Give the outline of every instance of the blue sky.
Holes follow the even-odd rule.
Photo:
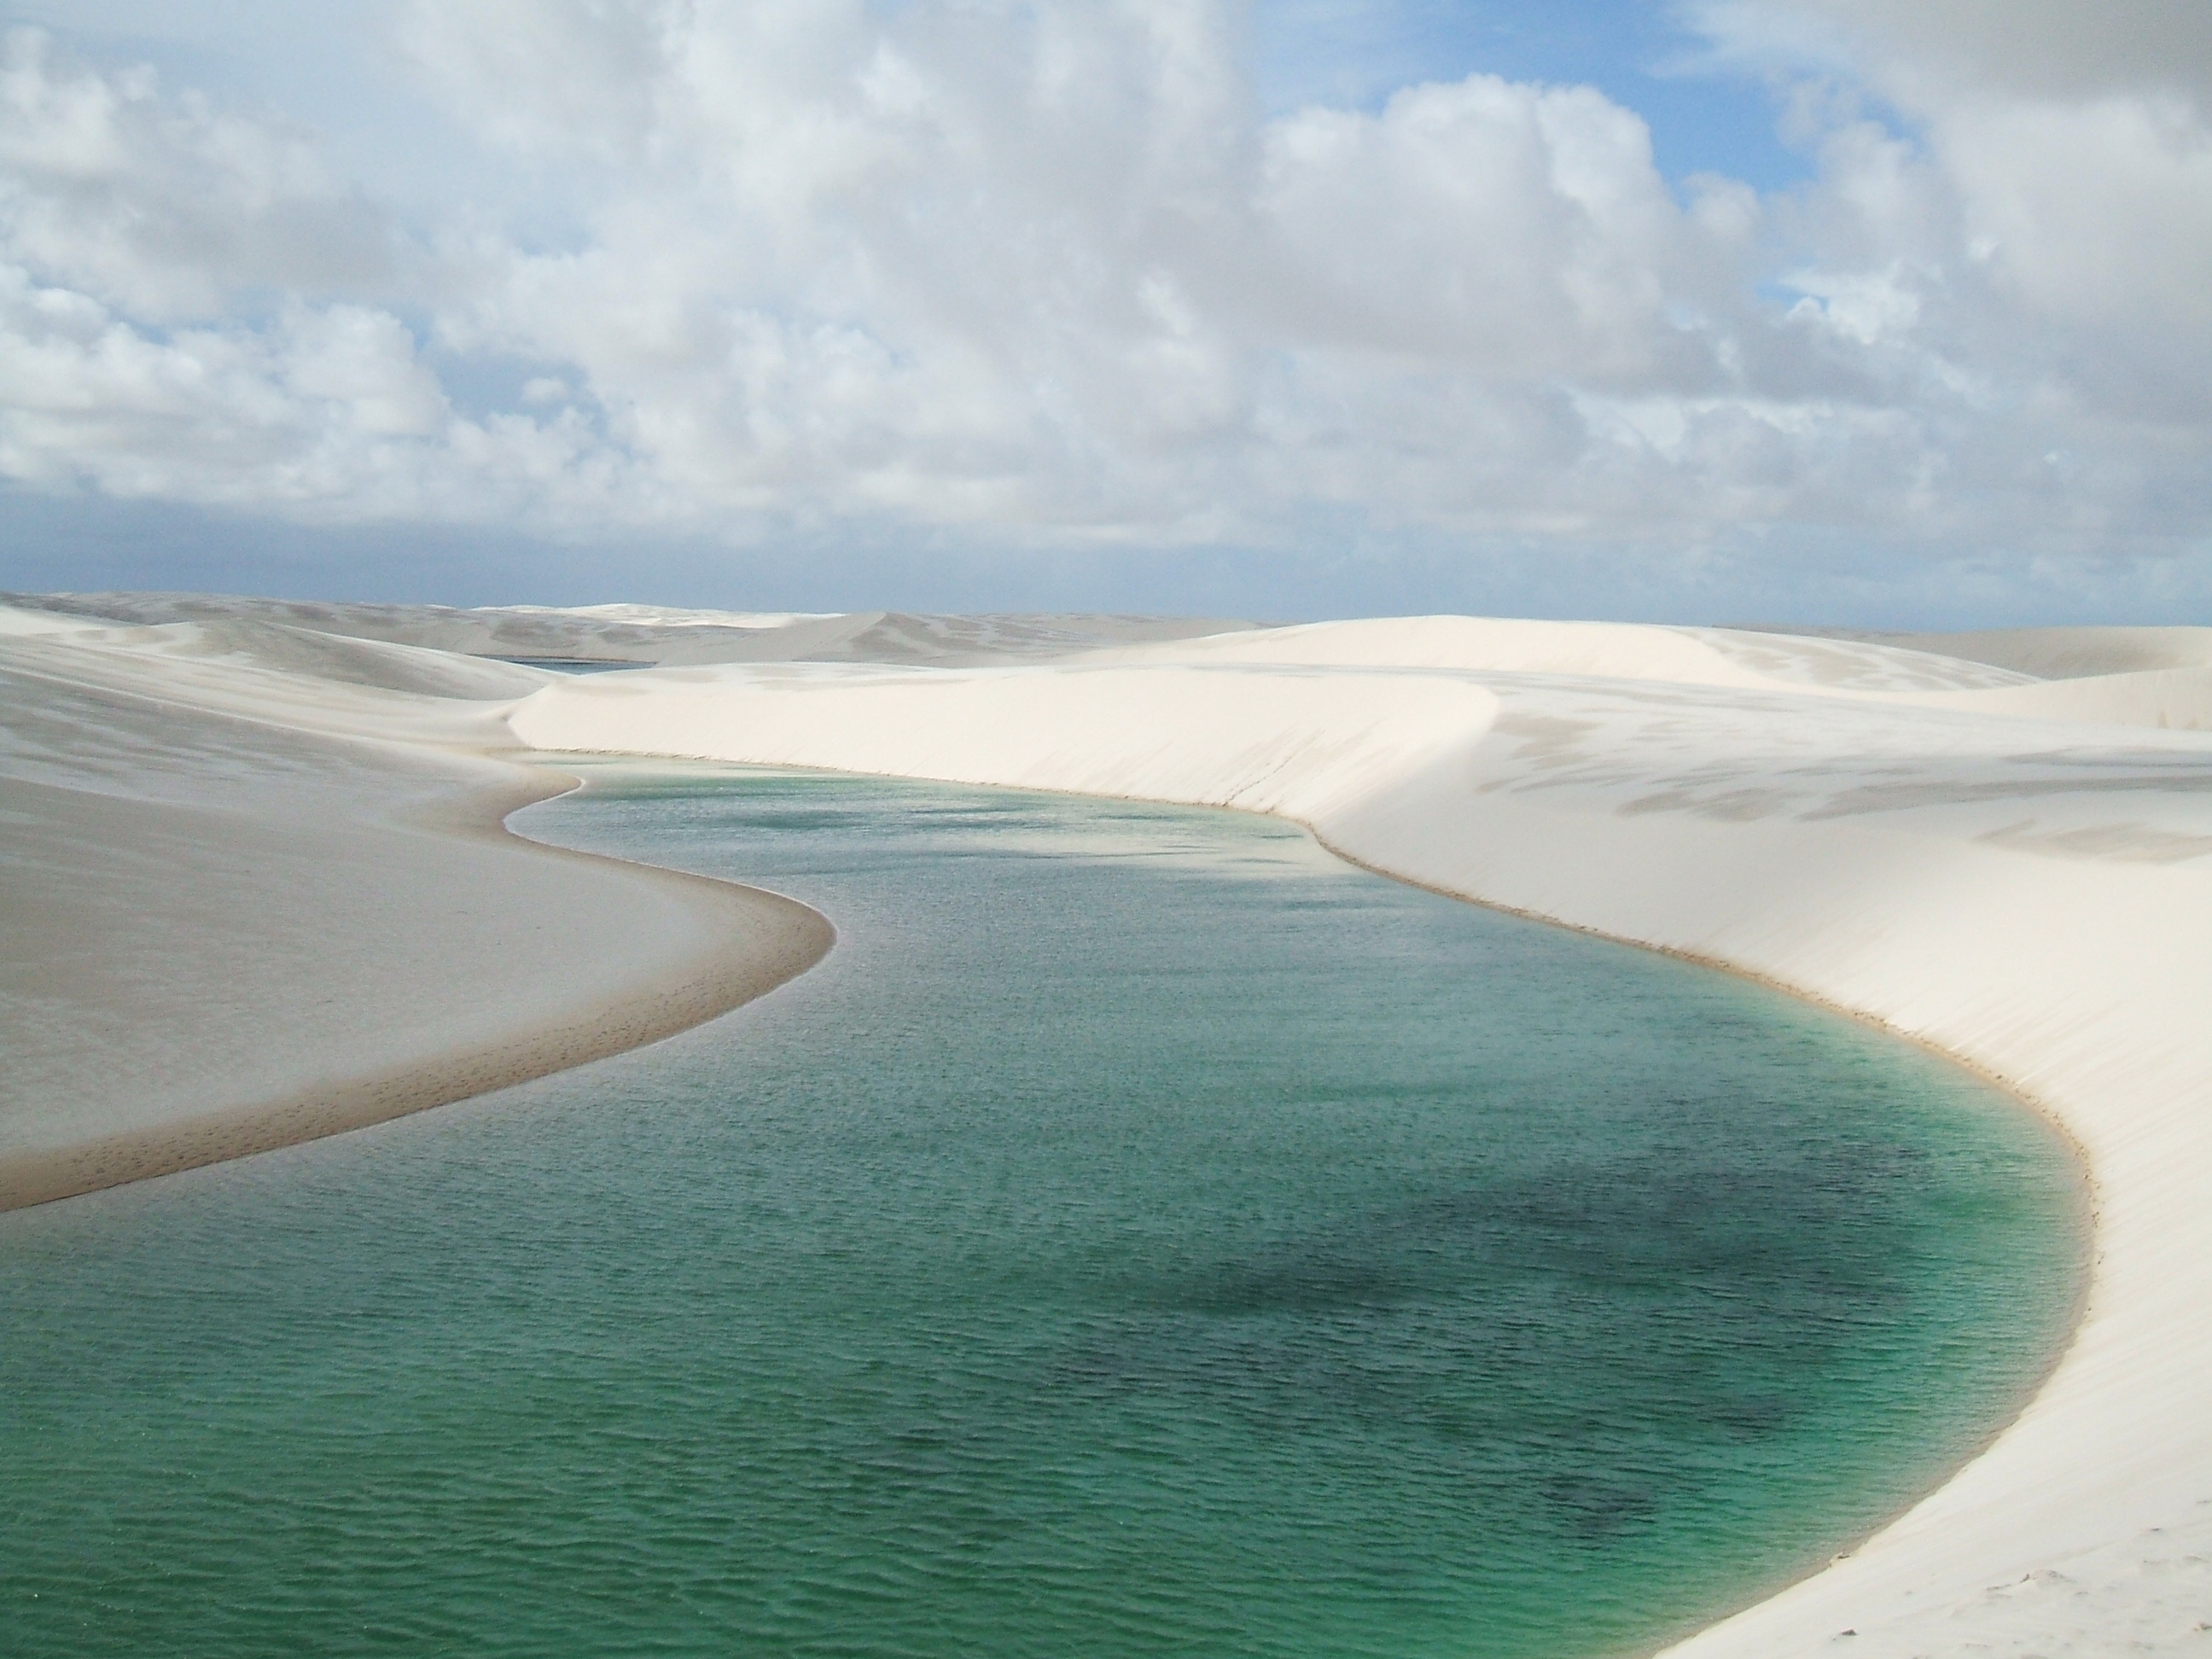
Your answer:
[[[1783,0],[1518,4],[1498,0],[10,0],[0,100],[0,586],[207,587],[477,603],[629,599],[763,608],[1115,608],[1284,617],[1430,610],[1911,625],[2203,618],[2212,605],[2212,65],[2188,8],[2155,0]]]
[[[1727,174],[1764,190],[1779,189],[1812,176],[1807,155],[1778,137],[1777,88],[1766,76],[1717,61],[1709,38],[1685,25],[1676,8],[1629,0],[1569,0],[1542,6],[1478,0],[1268,0],[1254,12],[1258,80],[1267,105],[1279,112],[1311,101],[1373,107],[1401,87],[1424,81],[1452,81],[1479,72],[1518,80],[1595,86],[1647,120],[1659,167],[1672,179],[1705,172]]]

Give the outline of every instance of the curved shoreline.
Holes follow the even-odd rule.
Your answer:
[[[2039,1369],[2014,1396],[2007,1412],[1964,1450],[1932,1468],[1911,1495],[1849,1539],[1844,1547],[1720,1601],[1708,1612],[1663,1635],[1618,1651],[1618,1659],[1653,1659],[1822,1575],[1909,1516],[1994,1447],[2045,1392],[2080,1339],[2098,1287],[2100,1182],[2089,1153],[2058,1109],[1972,1058],[1806,988],[1717,956],[1623,934],[1433,883],[1361,857],[1339,844],[1313,822],[1288,811],[1027,784],[959,783],[956,787],[1224,812],[1266,818],[1296,827],[1332,858],[1366,873],[1452,901],[1723,974],[1879,1032],[1968,1073],[1993,1090],[2061,1145],[2075,1174],[2076,1204],[2072,1208],[2077,1245],[2072,1294],[2063,1328]],[[903,774],[792,763],[706,761],[715,764],[902,782],[951,781]],[[602,750],[592,756],[648,768],[656,760],[698,764],[702,757]]]
[[[2021,1389],[2007,1413],[1961,1453],[1937,1468],[1917,1492],[1850,1539],[1844,1548],[1773,1580],[1652,1644],[1622,1651],[1619,1659],[1650,1659],[1821,1575],[1904,1519],[1996,1444],[2045,1392],[2081,1335],[2098,1285],[2099,1182],[2087,1150],[2058,1109],[1969,1057],[1806,988],[1723,958],[1681,948],[1619,935],[1555,916],[1438,886],[1367,861],[1336,845],[1315,825],[1279,814],[1263,814],[1296,823],[1330,855],[1361,870],[1451,900],[1692,965],[1755,985],[1879,1032],[1971,1074],[2005,1097],[2018,1112],[2033,1119],[2064,1148],[2076,1177],[2073,1220],[2077,1241],[2073,1292],[2063,1331],[2049,1350],[2043,1365]]]
[[[808,970],[827,954],[836,937],[829,919],[798,901],[760,890],[538,842],[507,828],[506,819],[522,808],[583,787],[580,780],[549,775],[428,814],[434,832],[491,841],[536,857],[622,866],[640,879],[678,890],[686,904],[718,922],[708,947],[673,961],[595,1010],[564,1012],[495,1041],[404,1060],[368,1073],[237,1106],[48,1149],[0,1156],[0,1211],[25,1207],[341,1133],[504,1088],[661,1040],[724,1014]]]
[[[2089,1176],[2087,1272],[2070,1339],[2012,1419],[1910,1507],[1833,1559],[1726,1603],[1662,1650],[1682,1659],[1768,1659],[1823,1650],[1845,1628],[1863,1659],[1962,1654],[1961,1639],[2084,1655],[2110,1651],[2113,1632],[2183,1632],[2212,1596],[2212,1386],[2199,1360],[2212,1274],[2197,1178],[2205,1164],[2203,1096],[2212,1048],[2198,1002],[2212,927],[2205,787],[2212,757],[2203,737],[1953,710],[1816,683],[1695,683],[1627,648],[1658,629],[1626,629],[1604,675],[1547,642],[1572,626],[1403,622],[1314,625],[1052,669],[661,671],[611,687],[561,684],[524,701],[509,725],[536,749],[794,766],[1260,811],[1316,828],[1357,863],[1445,893],[1759,980],[1921,1044],[1987,1078],[2061,1131]],[[2013,1593],[2063,1568],[2090,1583],[2030,1605]]]

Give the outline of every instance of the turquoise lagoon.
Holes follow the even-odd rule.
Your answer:
[[[824,909],[842,939],[824,965],[756,1006],[667,1043],[477,1102],[239,1164],[0,1218],[0,1647],[16,1659],[108,1655],[1562,1656],[1638,1652],[1809,1569],[1922,1492],[2014,1411],[2063,1339],[2083,1268],[2079,1175],[2052,1133],[2001,1095],[1932,1056],[1748,982],[1438,897],[1341,866],[1286,825],[1225,813],[803,775],[606,770],[592,793],[531,810],[517,823],[539,837],[769,884]]]

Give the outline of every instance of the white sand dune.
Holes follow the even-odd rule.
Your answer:
[[[2139,672],[2163,669],[2212,669],[2212,627],[2082,627],[2025,629],[1988,632],[1912,635],[1864,635],[1853,637],[2008,668],[2039,678],[2058,679]]]
[[[565,609],[530,605],[475,608],[276,600],[247,596],[149,593],[0,594],[0,605],[50,616],[139,625],[258,623],[490,658],[612,663],[651,663],[811,659],[956,663],[1060,656],[1131,641],[1171,639],[1252,626],[1235,621],[1091,615],[931,616],[883,611],[843,614],[725,611],[616,604]]]
[[[1853,1555],[1680,1646],[1699,1659],[1849,1650],[1881,1656],[2197,1651],[2212,1614],[2212,744],[2192,630],[2051,632],[2013,649],[1998,635],[1948,652],[1941,638],[1810,639],[1736,630],[1419,618],[1171,635],[1121,619],[804,618],[710,641],[738,656],[683,663],[698,640],[688,618],[539,621],[540,638],[619,641],[652,669],[425,695],[444,670],[414,657],[333,655],[328,675],[300,672],[312,622],[233,603],[200,616],[73,601],[64,608],[150,625],[121,629],[56,617],[53,633],[0,637],[0,662],[64,683],[188,700],[200,720],[259,722],[289,743],[381,743],[380,764],[461,766],[498,744],[805,765],[1240,807],[1299,819],[1348,856],[1425,885],[1745,970],[1877,1020],[1984,1067],[2054,1115],[2079,1142],[2095,1181],[2097,1265],[2079,1336],[2039,1396],[1984,1455]],[[114,774],[253,769],[207,746]],[[405,618],[354,618],[347,631],[413,642]],[[172,630],[244,623],[293,635]],[[378,778],[358,798],[431,787]]]
[[[0,1207],[47,1199],[351,1127],[519,1081],[667,1034],[733,1006],[818,959],[830,933],[813,911],[768,894],[536,847],[498,828],[505,811],[568,786],[567,778],[481,757],[511,744],[498,716],[508,699],[550,678],[497,664],[249,623],[44,629],[34,616],[0,615]]]

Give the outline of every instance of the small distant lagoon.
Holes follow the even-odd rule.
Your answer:
[[[514,665],[537,668],[556,672],[579,675],[643,670],[655,665],[648,660],[532,656],[511,656],[495,659]]]
[[[1819,1563],[1911,1500],[2014,1410],[2063,1336],[2083,1266],[2077,1173],[2055,1134],[1969,1074],[1852,1023],[1731,977],[1448,900],[1344,866],[1287,825],[1225,813],[810,775],[608,766],[588,793],[530,808],[515,826],[544,839],[770,885],[823,909],[842,935],[824,964],[762,1002],[669,1042],[476,1102],[264,1158],[0,1217],[0,1618],[9,1655],[1118,1656],[1595,1656],[1645,1650]]]

